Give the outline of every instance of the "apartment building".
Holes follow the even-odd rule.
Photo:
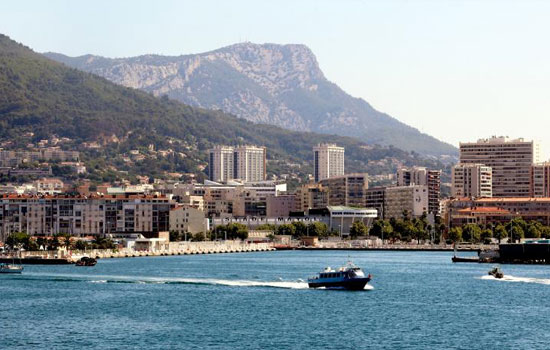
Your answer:
[[[482,164],[492,168],[492,197],[530,197],[531,166],[539,162],[540,147],[538,143],[534,141],[526,141],[522,138],[516,139],[510,139],[506,137],[494,137],[487,139],[481,139],[476,142],[466,143],[460,143],[460,164]]]
[[[401,218],[403,213],[406,210],[411,215],[415,217],[421,216],[424,213],[428,213],[429,198],[428,191],[428,186],[422,185],[412,185],[410,186],[386,187],[384,194],[384,207],[383,211],[385,219],[394,218]]]
[[[548,162],[543,163],[535,164],[531,166],[530,179],[530,197],[550,197],[550,163]]]
[[[344,175],[344,155],[345,149],[334,144],[319,144],[313,148],[314,158],[314,180],[316,182],[333,177]]]
[[[92,235],[121,232],[156,233],[169,230],[169,212],[174,203],[168,198],[163,196],[139,195],[93,196],[88,197],[80,196],[50,195],[39,196],[23,195],[2,195],[0,199],[0,237],[4,240],[9,233],[22,231],[34,235],[52,235],[56,233],[69,233],[75,235]]]
[[[366,194],[368,187],[368,174],[364,173],[355,173],[341,176],[333,177],[319,181],[319,184],[328,191],[328,204],[331,206],[345,206],[366,207]]]
[[[492,197],[492,171],[491,167],[480,164],[458,164],[453,167],[452,172],[452,181],[451,196],[456,198],[461,197],[477,198],[482,197]]]
[[[238,179],[247,182],[254,182],[266,180],[266,147],[247,146],[229,147],[231,146],[217,146],[209,151],[209,180],[219,182],[226,182],[234,179]]]
[[[439,216],[441,191],[441,170],[434,170],[423,167],[412,167],[410,168],[399,168],[397,171],[397,186],[423,185],[428,187],[428,197],[429,203],[427,212]]]
[[[295,193],[295,207],[296,211],[306,212],[310,209],[319,209],[324,208],[328,206],[328,189],[324,187],[317,183],[318,184],[306,184],[297,189]]]

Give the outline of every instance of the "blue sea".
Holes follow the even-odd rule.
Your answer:
[[[0,349],[372,349],[550,349],[549,317],[550,313],[550,266],[520,265],[502,265],[505,280],[497,280],[487,276],[490,264],[451,264],[451,252],[406,252],[285,251],[276,252],[113,259],[99,260],[96,267],[57,266],[26,266],[22,276],[0,275]],[[308,289],[305,280],[327,266],[337,267],[342,265],[350,258],[374,278],[366,290],[357,292]]]

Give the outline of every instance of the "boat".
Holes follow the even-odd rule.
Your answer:
[[[329,267],[326,268],[316,276],[308,279],[308,284],[309,288],[341,289],[346,290],[363,290],[364,288],[372,278],[372,275],[365,276],[364,272],[350,261],[345,266],[341,267],[337,270],[333,270]]]
[[[75,264],[77,266],[94,266],[97,264],[97,260],[93,258],[89,257],[82,257],[82,258],[78,260]]]
[[[489,271],[488,274],[498,279],[502,279],[504,276],[504,275],[498,267],[495,267]]]
[[[21,274],[23,270],[23,266],[14,264],[0,263],[0,273],[7,274]]]

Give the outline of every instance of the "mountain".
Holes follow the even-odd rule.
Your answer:
[[[218,109],[256,123],[266,123],[297,131],[307,131],[356,137],[370,144],[391,145],[409,151],[438,156],[443,154],[456,155],[457,151],[452,145],[442,142],[376,110],[365,100],[350,96],[335,84],[326,79],[310,49],[303,45],[288,45],[241,43],[201,54],[178,56],[145,55],[137,57],[113,59],[90,55],[71,57],[55,53],[44,53],[50,58],[75,68],[102,76],[115,83],[149,92],[156,96],[165,95],[190,105],[211,109]]]
[[[118,85],[96,75],[71,68],[40,55],[0,34],[0,146],[9,149],[25,149],[30,144],[56,136],[69,139],[63,148],[80,150],[92,180],[106,181],[139,175],[162,176],[169,172],[193,173],[203,177],[207,161],[206,150],[215,144],[254,144],[267,146],[268,173],[295,173],[302,177],[311,172],[312,147],[319,142],[332,142],[346,147],[346,168],[347,172],[366,171],[375,174],[391,172],[399,165],[423,165],[442,168],[441,163],[393,147],[371,146],[350,137],[291,131],[270,125],[256,124],[221,112],[192,107],[166,97],[158,98],[146,92]],[[85,142],[97,142],[101,148],[87,148]],[[131,150],[137,150],[145,156],[133,159],[128,154],[136,154]]]

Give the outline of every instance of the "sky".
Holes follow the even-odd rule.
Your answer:
[[[550,138],[546,136],[550,127],[550,19],[550,1],[433,0],[429,1],[294,0],[170,1],[166,0],[144,1],[73,1],[51,0],[46,1],[4,0],[0,12],[0,32],[40,52],[52,51],[74,56],[90,53],[110,57],[126,57],[144,54],[178,55],[204,52],[243,41],[259,43],[296,43],[308,45],[314,53],[326,77],[354,96],[363,98],[376,108],[422,131],[454,145],[496,135],[519,137],[541,141],[543,158],[550,156]]]

